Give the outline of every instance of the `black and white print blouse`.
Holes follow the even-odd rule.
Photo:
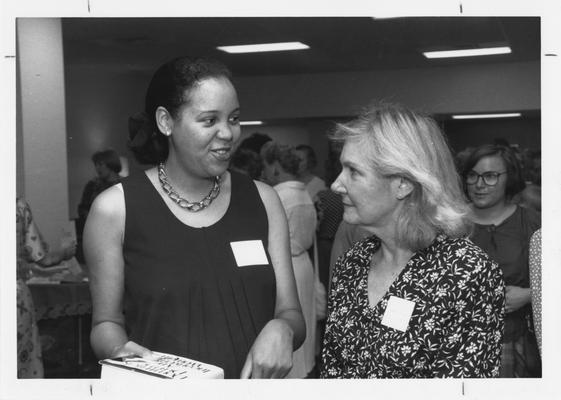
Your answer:
[[[382,299],[373,308],[369,304],[367,286],[371,257],[379,249],[380,241],[373,235],[357,243],[339,258],[335,267],[328,304],[328,316],[322,354],[321,378],[410,378],[461,377],[485,378],[498,376],[504,323],[505,287],[501,270],[482,250],[467,239],[451,239],[440,234],[430,246],[414,254]],[[415,303],[407,328],[404,332],[381,324],[390,296],[395,296]]]

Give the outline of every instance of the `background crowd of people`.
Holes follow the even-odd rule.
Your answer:
[[[79,208],[77,257],[88,265],[93,311],[91,345],[99,358],[135,355],[150,357],[153,351],[172,353],[223,367],[226,378],[318,378],[541,377],[541,190],[540,153],[499,142],[452,152],[435,120],[401,106],[383,103],[369,106],[360,116],[330,131],[329,153],[322,180],[313,148],[306,144],[291,146],[276,142],[264,133],[255,133],[240,142],[239,103],[229,70],[219,63],[182,57],[169,61],[157,70],[148,87],[144,112],[130,118],[129,148],[146,170],[122,179],[119,155],[111,150],[99,151],[92,158],[98,176],[86,185]],[[34,228],[29,207],[18,199],[18,332],[18,377],[41,377],[40,346],[24,276],[31,262],[49,266],[75,255],[74,247],[54,254],[43,248]],[[35,354],[33,366],[23,354]],[[252,261],[241,261],[248,252]]]

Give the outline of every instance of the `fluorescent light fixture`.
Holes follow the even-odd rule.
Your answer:
[[[468,115],[470,114],[460,115],[452,115],[452,119],[473,119],[494,118],[505,118],[520,117],[522,113],[501,113],[497,114],[474,114]]]
[[[480,56],[502,54],[506,54],[511,53],[511,49],[507,46],[508,47],[498,47],[484,48],[472,49],[458,50],[436,51],[423,52],[423,55],[427,58],[446,58],[461,57]]]
[[[263,123],[263,121],[240,121],[240,125],[244,126],[249,125],[262,125]]]
[[[300,50],[309,48],[310,47],[300,42],[281,42],[277,43],[271,43],[257,44],[247,45],[225,46],[220,46],[216,48],[223,51],[229,53],[235,53],[233,54],[242,53],[267,52],[279,51]]]

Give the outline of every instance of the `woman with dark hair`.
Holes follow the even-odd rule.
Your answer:
[[[294,353],[293,362],[293,368],[287,376],[289,378],[305,378],[313,369],[315,364],[316,324],[314,289],[314,269],[307,251],[312,248],[316,225],[316,212],[314,206],[303,182],[297,179],[299,169],[300,159],[295,150],[290,147],[269,142],[263,149],[264,167],[264,174],[268,182],[272,185],[279,196],[287,217],[290,237],[290,245],[292,261],[299,299],[306,324],[306,337],[301,347]]]
[[[258,153],[253,151],[248,148],[238,147],[238,148],[233,155],[230,164],[230,170],[245,174],[252,178],[252,179],[257,180],[261,178],[263,169],[263,163]]]
[[[531,297],[528,261],[530,236],[541,226],[540,215],[532,209],[520,207],[512,201],[513,197],[525,188],[518,159],[510,148],[498,145],[484,145],[474,149],[464,163],[463,175],[466,191],[471,202],[475,224],[471,240],[480,247],[502,268],[506,285],[506,307],[505,328],[500,377],[535,377],[541,375],[541,367],[535,339],[531,331]]]
[[[171,353],[221,367],[227,378],[282,378],[292,367],[292,353],[303,341],[305,329],[292,272],[286,219],[278,197],[273,189],[242,174],[227,171],[240,136],[238,97],[227,68],[219,63],[182,57],[167,62],[156,71],[148,87],[144,112],[130,120],[130,147],[139,161],[155,165],[140,174],[133,174],[97,197],[92,207],[85,229],[85,254],[89,268],[93,308],[92,347],[100,358],[119,357],[133,354],[150,357],[153,351]]]
[[[95,152],[91,159],[94,165],[96,173],[96,177],[87,182],[83,190],[81,200],[78,206],[78,218],[76,222],[77,250],[76,258],[81,262],[84,262],[82,245],[83,239],[83,229],[91,206],[96,197],[102,192],[113,185],[118,183],[121,178],[119,174],[122,168],[120,157],[117,152],[111,149]]]
[[[266,134],[258,132],[254,132],[249,136],[242,140],[238,148],[241,149],[241,148],[250,150],[257,154],[260,154],[261,149],[264,145],[273,140],[270,136]]]
[[[328,313],[322,358],[321,376],[325,378],[380,378],[493,377],[498,375],[504,311],[504,284],[500,269],[485,253],[465,237],[470,230],[469,210],[451,154],[444,137],[433,120],[400,106],[381,104],[369,108],[355,120],[337,127],[334,138],[344,143],[341,157],[342,171],[331,187],[342,196],[345,222],[368,229],[371,235],[357,242],[339,258],[334,269],[328,303]]]
[[[94,200],[97,195],[109,187],[119,182],[120,178],[119,174],[122,168],[120,158],[117,152],[111,149],[99,151],[92,155],[92,159],[96,172],[96,177],[87,183],[83,191],[81,200],[78,207],[78,211],[79,217],[85,219]]]

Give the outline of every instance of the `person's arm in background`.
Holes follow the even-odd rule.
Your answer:
[[[260,182],[255,182],[267,213],[269,226],[268,250],[274,270],[277,290],[276,294],[275,317],[265,325],[254,342],[250,350],[241,373],[241,378],[283,378],[292,369],[292,355],[294,350],[298,349],[305,339],[306,328],[297,294],[296,284],[292,267],[288,227],[285,213],[277,193],[269,186]]]
[[[88,214],[89,210],[92,205],[95,189],[96,183],[95,185],[95,180],[91,180],[86,183],[82,193],[81,200],[78,206],[78,216],[85,221]]]
[[[23,219],[24,241],[25,257],[27,262],[36,264],[29,264],[33,270],[40,272],[48,271],[55,272],[54,268],[47,269],[73,257],[75,253],[76,247],[75,243],[68,244],[56,250],[50,250],[43,238],[39,229],[35,223],[30,206],[22,199],[17,199],[18,217]]]
[[[129,355],[150,356],[151,352],[147,349],[129,340],[125,331],[122,307],[124,292],[124,263],[122,249],[125,221],[125,208],[123,191],[119,185],[111,188],[97,196],[91,208],[84,232],[84,244],[85,256],[89,271],[90,290],[92,299],[92,329],[90,335],[91,344],[95,354],[101,359]]]
[[[531,291],[529,287],[523,287],[508,285],[506,288],[506,312],[509,313],[517,310],[531,303]],[[532,209],[524,208],[522,210],[522,216],[524,223],[524,231],[523,233],[526,238],[529,247],[530,239],[533,233],[541,227],[541,214]]]
[[[42,271],[48,270],[49,271],[54,271],[53,266],[56,266],[62,263],[63,261],[71,259],[75,255],[76,249],[76,244],[74,243],[61,248],[56,250],[50,251],[41,259],[36,262],[40,268],[38,268]],[[68,268],[65,266],[61,266],[61,268]]]
[[[541,264],[541,229],[538,229],[532,236],[530,241],[529,256],[530,281],[531,295],[531,300],[534,328],[535,334],[539,350],[541,355],[542,348],[541,325]]]

